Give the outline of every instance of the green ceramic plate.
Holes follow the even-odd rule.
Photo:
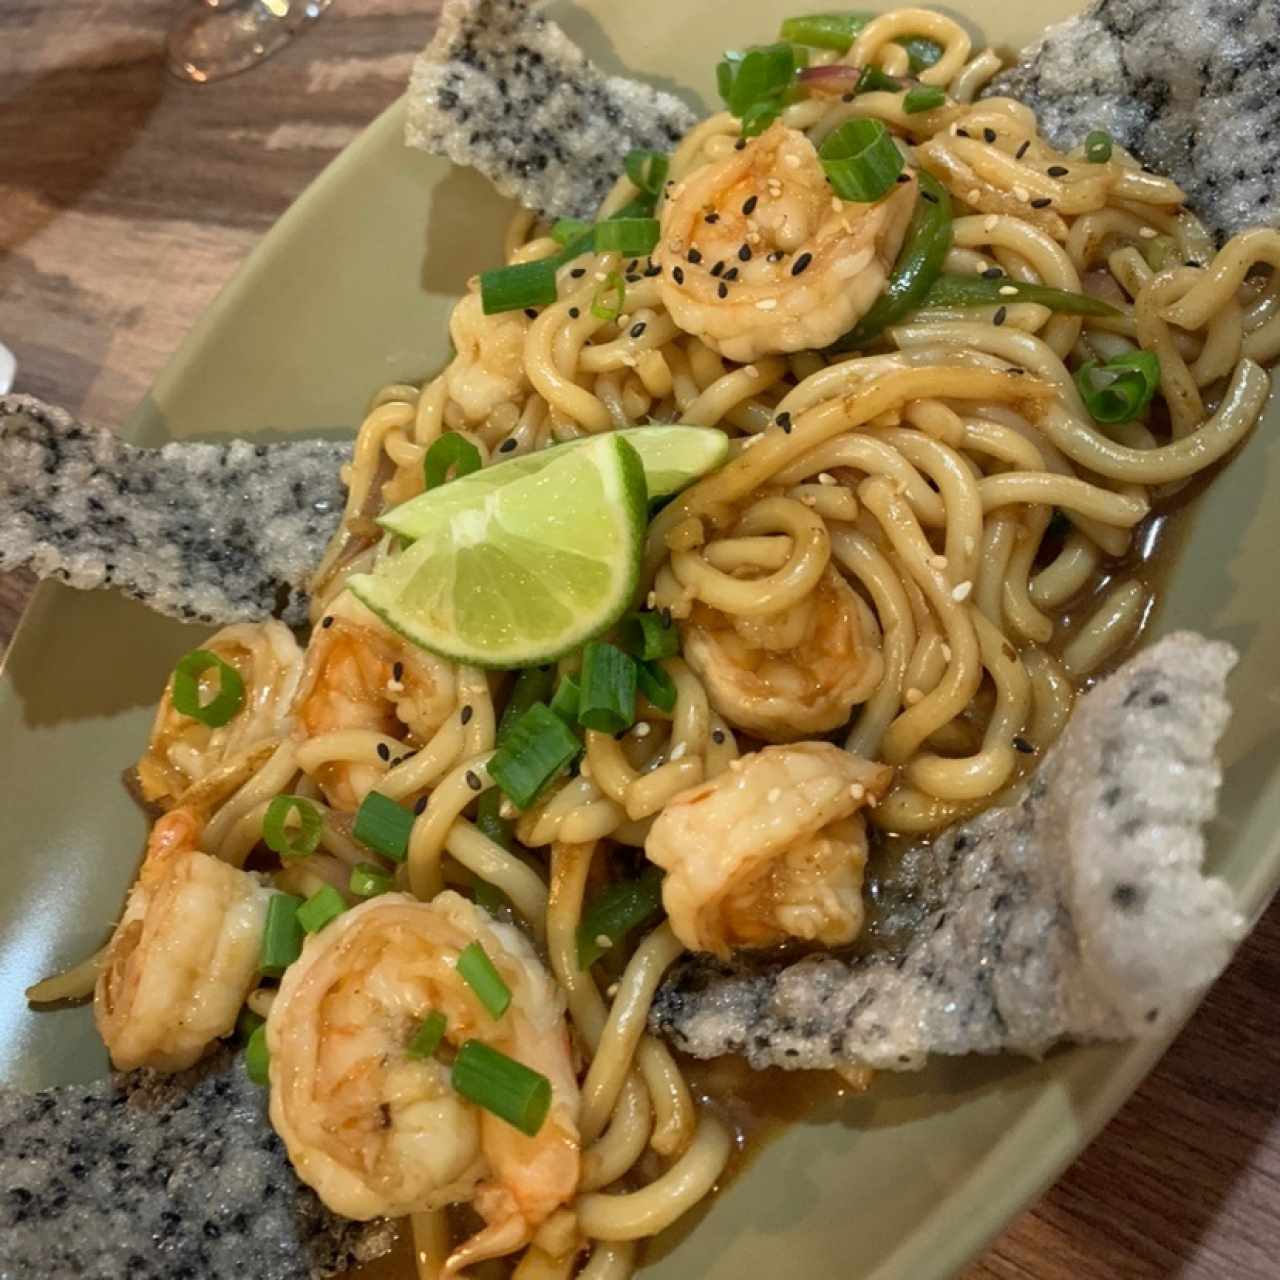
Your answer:
[[[653,1278],[840,1277],[923,1280],[950,1275],[1052,1180],[1115,1111],[1167,1046],[1161,1042],[1054,1054],[1043,1064],[1004,1060],[946,1062],[915,1076],[881,1079],[868,1097],[834,1107],[789,1130],[706,1212],[659,1247]],[[447,311],[469,275],[495,262],[508,207],[474,174],[401,148],[402,106],[392,107],[288,211],[200,322],[125,429],[133,440],[350,430],[378,384],[424,376],[445,360]],[[144,743],[153,707],[172,662],[201,636],[120,598],[45,586],[38,592],[7,660],[0,686],[0,847],[7,876],[0,904],[0,1077],[28,1087],[90,1079],[106,1070],[87,1010],[33,1015],[21,997],[24,986],[100,944],[113,921],[141,850],[145,824],[118,782]],[[1274,402],[1265,421],[1204,497],[1157,622],[1157,631],[1190,625],[1234,643],[1243,655],[1230,687],[1236,713],[1222,750],[1227,769],[1222,818],[1210,830],[1213,869],[1231,881],[1246,912],[1256,918],[1280,879],[1280,610],[1272,583],[1280,530],[1280,414]],[[586,0],[578,8],[557,2],[551,11],[605,68],[632,71],[709,103],[715,58],[725,44],[770,37],[784,8],[758,0],[651,0],[642,6]],[[1074,8],[1070,0],[968,0],[963,17],[994,42],[1016,48]]]

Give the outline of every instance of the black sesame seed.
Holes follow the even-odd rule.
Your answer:
[[[632,326],[630,331],[630,335],[633,339],[637,339],[641,337],[647,328],[646,322],[641,321]]]
[[[1015,159],[1021,159],[1025,154],[1029,148],[1030,144],[1030,140],[1024,140],[1015,154]]]
[[[682,268],[677,266],[672,269],[672,276],[676,284],[683,284],[684,280],[684,274]]]
[[[771,263],[775,263],[780,262],[785,255],[782,251],[776,250],[769,253],[766,260]]]
[[[900,184],[904,184],[909,183],[912,179],[910,174],[906,172],[902,172],[897,175],[896,182]]]
[[[812,261],[812,254],[807,251],[800,254],[793,263],[791,270],[792,276],[797,276],[803,273],[808,267]]]
[[[524,314],[530,319],[536,319],[538,312],[533,308],[525,308]]]
[[[735,150],[741,151],[747,146],[745,138],[740,138],[734,143]]]
[[[722,260],[716,262],[710,270],[710,274],[714,277],[720,276],[724,269],[724,262]]]
[[[1018,376],[1025,375],[1026,371],[1023,367],[1014,365],[1009,367],[1006,372],[1012,375]]]
[[[758,204],[758,196],[753,194],[745,201],[742,207],[742,213],[748,216],[754,212]]]
[[[747,262],[751,260],[752,254],[751,248],[748,244],[744,243],[738,251],[737,255],[740,261]]]
[[[422,796],[415,804],[413,808],[413,812],[416,816],[420,816],[427,809],[429,796]]]
[[[483,785],[479,777],[474,771],[468,770],[465,775],[466,782],[470,789],[477,792],[483,789]]]
[[[789,434],[792,426],[791,415],[789,411],[783,411],[777,415],[775,420],[777,424],[784,432]]]
[[[513,438],[508,438],[502,442],[499,448],[499,453],[506,453],[514,450],[517,446],[517,441]]]
[[[725,734],[723,730],[716,728],[712,733],[712,739],[717,745],[722,744],[725,740]]]
[[[961,128],[957,128],[956,134],[958,137],[969,138],[970,136],[967,130]]]
[[[626,269],[629,272],[634,272],[637,270],[639,263],[639,259],[633,259],[628,265]]]
[[[725,272],[723,278],[726,281],[733,281],[737,279],[739,275],[739,269],[735,266]]]
[[[1031,200],[1029,203],[1031,208],[1038,209],[1042,209],[1048,207],[1052,202],[1050,197],[1040,197]]]
[[[661,272],[661,267],[655,264],[648,268],[644,273],[645,277],[651,278],[660,274]]]
[[[702,262],[702,255],[700,251],[695,248],[691,248],[687,256],[690,263],[696,265]]]
[[[1055,165],[1047,168],[1047,175],[1051,177],[1059,177],[1064,176],[1069,172],[1065,166]]]
[[[1202,264],[1197,260],[1189,259],[1184,262],[1184,266],[1191,268],[1199,268]]]
[[[580,314],[580,309],[576,307],[569,307],[568,314],[570,318],[575,319],[579,318]]]
[[[664,607],[660,612],[660,620],[664,628],[669,628],[672,623],[672,614],[670,608]]]
[[[704,221],[709,224],[716,224],[719,220],[719,214],[715,212],[712,212],[705,215]]]
[[[586,269],[581,267],[573,268],[570,273],[571,277],[576,278],[580,278],[586,274]]]
[[[393,680],[398,683],[402,680],[404,673],[404,666],[402,662],[398,661],[393,664]]]
[[[332,616],[327,616],[322,619],[321,627],[327,629],[333,625],[334,619]]]
[[[996,141],[997,135],[995,130],[989,127],[983,129],[984,140],[988,143],[993,143]]]
[[[469,723],[473,716],[473,707],[469,704],[463,706],[460,715],[461,724],[465,726]]]
[[[849,103],[853,101],[856,95],[852,92],[847,92],[841,95],[841,101],[845,103]]]
[[[728,296],[728,285],[722,280],[718,285],[717,292],[719,298],[723,299]]]
[[[931,203],[936,204],[938,203],[938,197],[928,191],[921,190],[920,194],[923,199]]]
[[[1030,754],[1034,753],[1034,746],[1024,738],[1020,736],[1015,736],[1012,741],[1013,747],[1019,752],[1025,754]]]
[[[390,757],[390,750],[386,743],[379,743],[376,749],[378,757],[385,762],[389,761]]]
[[[641,277],[636,274],[627,274],[624,278],[624,283],[631,284],[638,283]]]
[[[999,267],[993,267],[982,271],[983,278],[991,280],[1002,278],[1003,272]]]
[[[1002,305],[998,308],[993,317],[992,323],[997,326],[1003,325],[1007,317],[1007,307]]]

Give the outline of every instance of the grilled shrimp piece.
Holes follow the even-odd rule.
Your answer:
[[[347,592],[331,606],[325,622],[313,631],[294,708],[296,737],[302,741],[347,730],[366,730],[402,740],[406,727],[415,745],[424,744],[452,713],[456,697],[454,670],[450,663],[423,651],[395,633]],[[315,770],[315,778],[335,809],[355,811],[382,774],[375,766],[345,760],[324,763]]]
[[[835,197],[814,147],[804,134],[778,123],[725,159],[706,164],[673,189],[661,215],[661,240],[653,258],[661,267],[661,297],[675,323],[732,360],[745,363],[767,354],[824,348],[851,329],[881,293],[898,252],[916,197],[916,181],[904,182],[875,204],[850,203]]]
[[[203,823],[194,810],[182,806],[161,817],[152,829],[144,861],[112,938],[95,988],[94,1019],[114,1065],[123,1071],[146,1066],[166,1073],[192,1067],[212,1042],[233,1030],[241,1006],[255,981],[270,890],[255,877],[197,850]]]
[[[487,316],[483,314],[481,297],[477,289],[462,299],[454,309],[450,321],[450,334],[457,354],[445,374],[449,396],[458,404],[467,420],[473,423],[483,422],[501,404],[517,400],[528,386],[524,365],[524,350],[529,322],[522,311]]]
[[[301,958],[286,971],[267,1021],[271,1084],[270,1115],[298,1173],[335,1213],[359,1220],[412,1213],[470,1201],[488,1225],[453,1253],[450,1271],[524,1246],[540,1223],[575,1194],[579,1176],[578,1090],[572,1066],[563,997],[519,931],[494,922],[461,896],[447,890],[428,903],[389,893],[347,912],[306,942]],[[409,1057],[406,1046],[431,1010],[445,1014],[450,1045],[475,1037],[549,1077],[554,1092],[550,1114],[532,1139],[453,1092],[448,1071],[438,1060]],[[460,951],[478,940],[513,994],[508,1010],[496,1020],[455,970]]]
[[[136,766],[144,799],[167,808],[179,803],[188,787],[208,776],[211,771],[266,740],[283,736],[289,726],[289,712],[302,670],[302,652],[290,629],[278,620],[261,623],[245,623],[225,627],[202,646],[236,669],[245,684],[245,702],[241,710],[225,725],[214,729],[178,712],[172,705],[172,678],[158,709],[146,752]],[[217,675],[211,672],[201,679],[212,687],[216,687]]]
[[[864,760],[825,742],[768,747],[735,761],[730,770],[673,798],[654,822],[645,845],[646,857],[666,870],[662,896],[674,933],[688,948],[728,958],[734,948],[768,947],[792,938],[836,946],[855,939],[864,921],[861,888],[867,849],[865,827],[858,810],[886,793],[893,776],[892,768]]]
[[[884,673],[873,620],[867,622],[851,587],[834,567],[828,566],[818,584],[802,604],[780,616],[730,617],[700,602],[681,626],[683,655],[704,684],[712,706],[732,725],[770,742],[786,742],[831,730],[849,721],[852,707],[868,698]]]

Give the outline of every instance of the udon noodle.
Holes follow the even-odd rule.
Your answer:
[[[1218,250],[1175,186],[1117,148],[1105,164],[1053,150],[1019,101],[975,97],[1001,65],[946,16],[906,9],[871,20],[845,55],[815,53],[814,64],[909,72],[900,37],[926,35],[943,53],[917,79],[946,90],[945,105],[909,115],[898,92],[830,93],[819,76],[773,127],[820,142],[849,118],[872,117],[888,124],[911,161],[945,185],[956,211],[946,270],[1093,294],[1114,304],[1113,316],[1070,315],[1027,301],[915,310],[864,352],[751,351],[769,345],[774,307],[750,306],[724,331],[703,315],[727,294],[723,263],[672,304],[700,250],[675,232],[688,191],[699,191],[698,217],[738,225],[743,181],[759,183],[759,201],[791,199],[784,150],[775,171],[758,167],[778,133],[744,147],[737,118],[723,112],[699,123],[676,148],[657,210],[665,241],[648,259],[589,251],[559,268],[557,301],[539,310],[485,316],[475,284],[451,314],[452,362],[426,385],[388,385],[374,396],[344,478],[349,494],[344,520],[314,581],[312,631],[304,649],[280,623],[226,628],[208,644],[243,676],[247,709],[225,729],[208,730],[162,703],[139,773],[146,797],[163,808],[193,807],[205,816],[200,849],[236,867],[262,862],[262,822],[271,799],[286,792],[310,799],[322,817],[318,850],[271,869],[276,886],[306,896],[327,883],[346,893],[351,868],[371,855],[352,835],[352,813],[373,788],[416,813],[397,887],[419,899],[488,885],[542,953],[565,1000],[581,1068],[581,1167],[573,1194],[536,1229],[514,1272],[520,1278],[570,1276],[586,1247],[585,1278],[629,1276],[637,1242],[665,1228],[712,1190],[731,1155],[732,1133],[694,1100],[672,1053],[645,1031],[650,998],[683,944],[664,923],[598,974],[579,968],[575,942],[588,892],[636,866],[655,819],[681,795],[734,769],[759,743],[833,738],[855,755],[893,768],[887,791],[865,791],[868,821],[879,831],[925,837],[983,805],[1026,773],[1064,725],[1077,689],[1137,635],[1152,604],[1147,586],[1123,571],[1137,528],[1174,490],[1227,454],[1257,421],[1270,384],[1260,365],[1280,355],[1280,275],[1280,233],[1254,229]],[[683,655],[666,663],[677,697],[669,715],[650,707],[626,735],[587,732],[585,762],[514,819],[516,843],[506,849],[475,822],[511,681],[412,649],[343,592],[348,580],[394,554],[373,517],[422,491],[424,454],[446,432],[464,436],[488,463],[647,421],[714,426],[732,437],[730,461],[662,508],[648,531],[643,597],[679,623]],[[1161,396],[1140,419],[1109,429],[1091,419],[1071,370],[1139,347],[1159,358]],[[781,291],[805,277],[763,255],[790,232],[780,223],[743,239],[741,275]],[[420,1276],[442,1275],[452,1231],[441,1206],[411,1216]],[[544,223],[522,212],[507,234],[506,261],[526,263],[560,251]],[[622,312],[606,319],[592,302],[615,276],[625,290]],[[608,217],[639,193],[621,177],[600,212]],[[276,998],[269,982],[248,998],[264,1014]],[[806,270],[839,272],[826,258]]]

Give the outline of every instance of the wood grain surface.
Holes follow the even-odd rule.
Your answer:
[[[430,34],[439,0],[341,0],[310,33],[263,66],[228,82],[198,87],[172,80],[163,69],[163,32],[185,0],[0,0],[0,337],[19,357],[19,387],[105,425],[122,419],[253,244],[319,170],[401,91],[413,52]],[[964,1273],[965,1280],[1269,1280],[1280,1275],[1280,1030],[1273,1012],[1280,985],[1280,911],[1265,917],[1169,1054],[1121,1113],[1052,1190]],[[11,635],[29,584],[0,574],[0,652]]]

